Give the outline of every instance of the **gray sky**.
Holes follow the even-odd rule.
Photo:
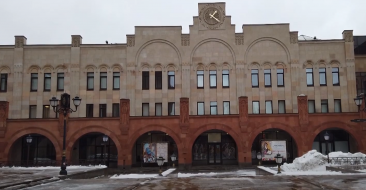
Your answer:
[[[156,25],[161,26],[167,25],[182,26],[183,33],[189,33],[189,25],[193,23],[193,16],[198,16],[198,2],[217,2],[205,0],[0,0],[0,44],[14,44],[14,35],[23,35],[27,37],[27,44],[71,44],[71,35],[76,34],[83,35],[83,44],[104,44],[106,39],[111,43],[125,43],[126,39],[125,34],[134,34],[134,26]],[[366,0],[247,0],[221,0],[226,3],[226,13],[232,17],[232,23],[236,25],[236,32],[242,32],[241,24],[289,23],[291,31],[299,31],[299,35],[317,36],[318,39],[336,39],[342,38],[342,31],[348,29],[354,30],[354,35],[366,35],[366,27],[365,23],[366,13],[365,9],[366,5]]]

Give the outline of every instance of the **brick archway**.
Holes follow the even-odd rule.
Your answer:
[[[182,152],[182,144],[180,139],[178,135],[171,129],[165,126],[161,125],[147,125],[147,126],[134,130],[137,132],[134,132],[131,136],[129,141],[128,142],[129,147],[128,150],[128,154],[131,154],[133,148],[133,144],[137,141],[140,136],[148,132],[154,131],[158,131],[166,133],[170,136],[172,137],[176,144],[178,149],[178,153],[181,152]]]
[[[206,124],[199,127],[196,131],[196,132],[190,135],[191,138],[188,141],[188,147],[190,157],[188,157],[188,159],[192,164],[192,150],[194,143],[199,136],[203,133],[210,130],[220,130],[225,132],[229,134],[234,140],[236,144],[237,148],[237,154],[238,152],[237,159],[238,163],[240,164],[244,162],[244,159],[242,155],[244,148],[243,150],[243,145],[237,133],[230,127],[224,124],[216,123],[212,123],[210,124]]]
[[[15,132],[7,143],[7,145],[5,149],[4,150],[4,158],[6,159],[10,159],[8,158],[10,150],[13,145],[17,140],[25,135],[32,134],[38,134],[44,136],[51,141],[55,149],[56,155],[56,161],[57,159],[57,158],[61,158],[62,153],[60,144],[59,143],[57,139],[53,134],[46,130],[42,128],[35,127],[32,127],[21,130]]]
[[[293,139],[298,150],[298,154],[302,153],[304,148],[304,147],[301,146],[302,139],[300,134],[295,131],[291,126],[281,123],[271,122],[273,123],[268,123],[263,125],[255,130],[250,136],[250,141],[248,142],[252,143],[247,147],[251,147],[254,142],[254,141],[258,135],[259,134],[263,131],[267,130],[268,129],[280,129],[288,133]],[[295,155],[293,156],[297,156],[299,155]],[[249,149],[248,151],[250,151]]]
[[[354,139],[357,143],[359,151],[364,151],[364,146],[362,143],[362,137],[359,136],[355,130],[351,126],[346,123],[339,121],[336,122],[332,121],[330,122],[326,122],[321,124],[314,127],[314,131],[315,132],[311,133],[310,139],[305,143],[311,148],[314,141],[314,140],[319,133],[327,129],[331,128],[335,128],[340,129],[345,131],[354,138]],[[359,127],[357,126],[356,126],[354,127]]]
[[[122,153],[121,146],[120,142],[117,137],[113,132],[108,130],[108,129],[101,126],[87,126],[83,129],[78,131],[73,134],[68,138],[67,137],[66,152],[66,156],[67,160],[70,160],[71,156],[72,149],[76,141],[81,137],[86,134],[95,132],[97,133],[101,133],[106,135],[115,143],[117,150],[118,155],[118,159],[119,161],[121,157],[122,159]]]

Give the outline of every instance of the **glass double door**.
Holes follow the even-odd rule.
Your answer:
[[[209,143],[208,146],[208,152],[209,150],[208,159],[208,164],[220,164],[222,163],[221,150],[221,143]]]

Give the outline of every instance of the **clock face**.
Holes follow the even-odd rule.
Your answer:
[[[207,4],[201,8],[199,15],[199,19],[201,24],[205,27],[211,29],[218,29],[223,23],[225,19],[225,11],[219,5],[215,4]]]

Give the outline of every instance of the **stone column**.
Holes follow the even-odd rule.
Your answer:
[[[23,49],[24,45],[26,45],[27,38],[24,36],[15,36],[14,60],[13,65],[13,95],[12,102],[13,102],[10,108],[11,113],[10,116],[12,118],[20,118],[24,117],[28,114],[28,110],[23,109],[22,106],[23,102],[22,101],[22,96],[24,96],[23,92],[23,88],[27,86],[28,89],[27,93],[29,98],[29,90],[29,86],[23,84],[24,73],[26,73],[26,71],[24,71],[23,62],[23,54],[24,56]],[[27,105],[29,105],[29,100],[24,102]]]
[[[342,91],[347,91],[347,93],[343,93],[342,95],[342,109],[345,108],[345,111],[348,107],[348,112],[352,112],[357,111],[357,107],[354,102],[353,98],[355,98],[357,94],[355,86],[356,86],[355,66],[354,45],[353,34],[353,30],[344,30],[342,34],[343,36],[345,47],[345,67],[346,69],[344,74],[346,74],[345,78],[347,79],[346,81],[342,81],[342,76],[340,76],[341,90]]]
[[[80,89],[80,82],[78,81],[82,80],[86,80],[86,77],[85,79],[81,79],[80,76],[81,76],[82,68],[80,71],[80,52],[81,54],[80,46],[82,43],[82,36],[80,35],[72,35],[71,38],[70,67],[69,66],[70,71],[69,76],[71,77],[65,77],[65,86],[65,90],[69,90],[70,94],[70,97],[81,96]],[[82,112],[76,112],[71,115],[79,116],[83,115],[82,114]],[[84,97],[80,97],[84,99],[86,98]],[[66,70],[65,72],[65,76],[66,76]]]
[[[183,149],[179,150],[178,153],[178,157],[179,167],[182,168],[190,167],[192,163],[191,152],[188,151],[192,150],[188,146],[189,139],[186,135],[188,134],[190,122],[189,119],[189,98],[184,97],[180,97],[180,119],[179,123],[180,127],[180,133],[181,141]]]

